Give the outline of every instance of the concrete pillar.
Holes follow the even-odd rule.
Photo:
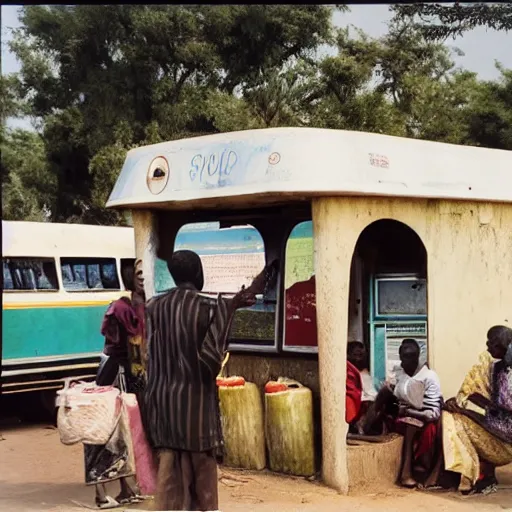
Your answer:
[[[154,277],[154,273],[156,253],[155,234],[156,220],[154,214],[148,210],[132,210],[132,215],[133,225],[135,232],[135,248],[136,258],[142,260],[145,291],[147,301],[155,294]]]
[[[312,209],[315,255],[317,324],[318,328],[318,347],[322,427],[322,472],[324,483],[344,494],[348,492],[349,482],[346,440],[348,429],[345,419],[346,372],[346,358],[348,323],[348,306],[350,267],[354,246],[353,235],[347,235],[347,224],[339,214],[339,199],[327,198],[313,199]]]

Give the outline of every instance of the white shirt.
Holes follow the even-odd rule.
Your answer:
[[[377,395],[377,391],[375,388],[372,376],[367,369],[360,371],[362,383],[362,396],[361,401],[374,401]]]
[[[431,421],[438,420],[441,414],[442,395],[440,381],[436,373],[425,365],[421,366],[412,377],[406,374],[401,366],[396,366],[394,370],[396,383],[405,378],[411,378],[422,383],[424,387],[424,394],[422,412],[427,413],[428,419]]]

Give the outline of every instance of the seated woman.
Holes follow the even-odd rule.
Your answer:
[[[361,377],[359,370],[349,361],[347,359],[346,391],[346,421],[349,425],[349,433],[358,433],[357,424],[361,416],[362,393],[363,389]]]
[[[419,365],[420,348],[415,339],[407,339],[402,342],[399,351],[401,367],[396,370],[394,383],[388,383],[379,391],[373,407],[368,413],[364,428],[365,433],[370,433],[376,429],[383,429],[383,425],[389,430],[404,435],[401,470],[398,481],[403,486],[410,488],[416,487],[418,482],[427,487],[435,485],[442,465],[441,432],[440,423],[442,400],[440,384],[437,374],[426,365]]]
[[[457,396],[446,402],[443,413],[443,446],[446,470],[457,473],[461,476],[459,490],[464,493],[487,493],[496,491],[497,482],[495,474],[495,467],[512,463],[512,329],[504,326],[494,326],[487,333],[487,351],[480,356],[479,361],[468,373]]]
[[[347,379],[347,412],[352,407],[357,407],[357,413],[350,413],[351,420],[349,422],[350,426],[349,431],[352,433],[363,434],[362,427],[365,420],[366,414],[378,394],[374,386],[372,377],[368,370],[368,356],[366,348],[363,343],[356,341],[348,342],[347,360],[348,358]]]

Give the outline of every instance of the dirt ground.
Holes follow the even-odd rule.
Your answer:
[[[220,509],[224,512],[250,511],[261,512],[291,512],[336,511],[365,512],[395,511],[478,512],[512,510],[512,468],[507,468],[499,474],[501,488],[497,494],[481,498],[463,498],[454,493],[444,493],[438,494],[392,489],[387,492],[368,495],[341,496],[318,483],[296,478],[288,478],[266,473],[243,472],[222,468],[220,472]],[[76,512],[85,510],[73,504],[71,499],[92,504],[94,491],[83,484],[83,458],[81,445],[65,446],[60,443],[58,433],[54,427],[46,425],[26,425],[13,421],[0,423],[0,511],[34,512],[39,511]],[[151,504],[137,505],[138,510],[148,508]],[[118,490],[113,488],[112,494]]]

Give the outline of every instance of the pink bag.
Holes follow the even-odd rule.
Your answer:
[[[152,495],[156,492],[157,469],[156,459],[146,437],[143,426],[139,406],[135,394],[129,393],[123,393],[122,398],[129,425],[132,444],[132,452],[134,457],[136,477],[140,490],[143,495]]]

